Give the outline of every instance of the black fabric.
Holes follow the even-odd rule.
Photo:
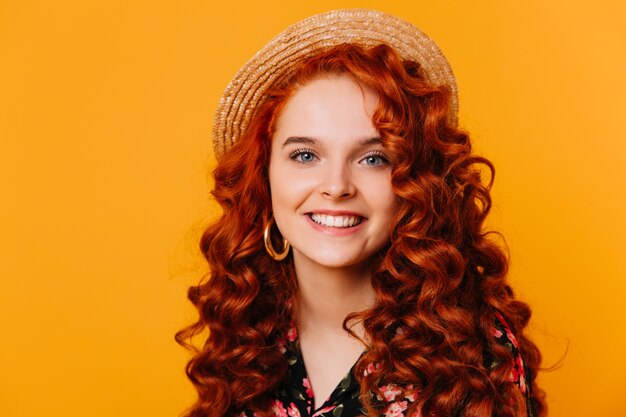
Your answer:
[[[360,387],[356,380],[353,367],[337,386],[328,398],[313,410],[313,392],[310,387],[295,327],[293,325],[280,347],[289,365],[287,376],[282,386],[274,392],[272,400],[272,407],[275,417],[358,417],[366,414],[360,399]],[[534,417],[535,413],[532,407],[530,387],[525,384],[529,376],[529,371],[522,360],[517,342],[511,330],[502,316],[498,315],[494,328],[494,335],[497,341],[511,350],[515,359],[512,370],[510,380],[517,385],[526,398],[527,410],[528,417]],[[387,404],[379,417],[422,417],[420,414],[409,416],[406,413],[411,404],[417,397],[417,391],[410,386],[401,389],[392,384],[381,387],[381,391],[384,398],[377,398]],[[240,413],[238,417],[254,417],[253,413],[247,410]]]

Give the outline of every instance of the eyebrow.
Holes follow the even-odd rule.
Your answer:
[[[288,137],[282,145],[282,149],[291,144],[304,144],[313,145],[320,142],[319,141],[319,140],[315,138],[305,137]]]
[[[360,141],[360,144],[363,145],[382,144],[382,139],[379,137],[372,137],[374,138],[365,139]]]
[[[288,137],[282,145],[282,149],[291,144],[301,144],[314,145],[320,142],[318,139],[309,137],[296,137]],[[358,142],[360,145],[365,146],[375,144],[381,144],[383,140],[379,137],[374,137],[372,138],[364,139]]]

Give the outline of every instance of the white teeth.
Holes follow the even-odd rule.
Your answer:
[[[361,218],[356,216],[335,216],[320,214],[315,213],[310,215],[311,219],[317,223],[324,226],[331,227],[336,227],[340,228],[353,227],[361,222]]]

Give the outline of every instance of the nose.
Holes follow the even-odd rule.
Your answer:
[[[336,164],[330,164],[324,167],[323,177],[321,180],[319,190],[323,197],[327,199],[333,199],[340,200],[349,198],[355,195],[356,189],[349,167],[342,163],[338,163]]]

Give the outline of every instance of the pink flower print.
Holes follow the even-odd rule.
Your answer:
[[[391,402],[385,410],[385,417],[404,417],[404,413],[403,412],[408,408],[408,404],[407,401],[403,401],[399,402]]]
[[[496,338],[500,338],[503,334],[499,329],[495,328],[494,329],[494,335]]]
[[[286,336],[288,341],[293,342],[297,339],[298,335],[297,330],[294,324],[292,324],[288,330]]]
[[[301,417],[301,415],[295,404],[292,402],[289,407],[288,411],[288,415],[291,417]]]
[[[371,363],[369,364],[368,364],[364,372],[364,376],[367,376],[372,373],[376,371],[380,368],[380,366],[377,362],[376,364]]]
[[[416,387],[415,389],[411,383],[410,385],[406,386],[406,387],[404,391],[404,395],[407,400],[411,402],[415,402],[417,399],[419,391]]]
[[[500,322],[504,327],[508,338],[516,349],[519,349],[519,345],[508,324],[502,315],[498,312],[494,313]]]
[[[517,355],[515,362],[514,368],[516,369],[516,377],[513,382],[517,382],[521,392],[525,394],[527,390],[524,364],[521,355]]]
[[[519,371],[521,377],[525,377],[525,368],[524,363],[522,359],[521,355],[518,354],[516,360]]]
[[[325,413],[333,410],[337,407],[335,406],[328,406],[319,410],[310,417],[317,417]]]
[[[287,412],[283,404],[280,400],[274,400],[274,401],[270,410],[274,412],[275,417],[288,417]]]
[[[302,383],[305,388],[306,388],[306,392],[307,396],[311,399],[313,398],[314,394],[309,381],[307,377],[303,378],[303,382]]]
[[[506,331],[507,337],[511,342],[516,349],[519,349],[519,346],[517,341],[515,337],[508,327],[507,326]]]
[[[396,397],[397,396],[402,393],[402,390],[394,384],[389,384],[384,386],[380,387],[380,390],[385,400],[388,402],[394,401]]]

